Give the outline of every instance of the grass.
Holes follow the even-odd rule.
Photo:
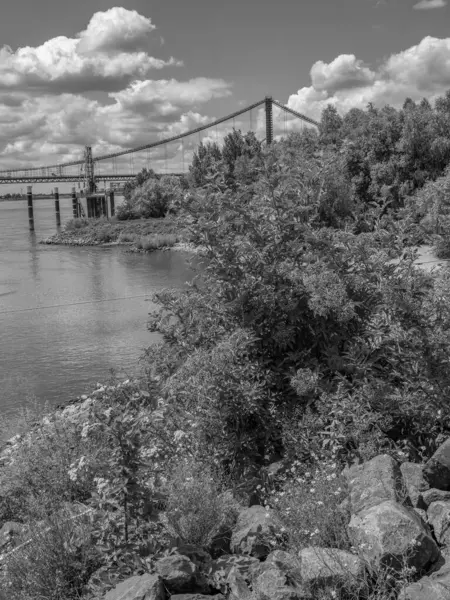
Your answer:
[[[155,250],[161,248],[165,248],[174,246],[179,240],[178,236],[176,234],[172,234],[156,234],[150,235],[143,237],[136,241],[136,248],[141,249],[146,251]]]

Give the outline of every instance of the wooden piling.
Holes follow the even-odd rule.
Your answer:
[[[55,187],[54,190],[55,210],[56,219],[56,223],[57,227],[61,227],[60,208],[59,195],[59,191],[58,187]]]
[[[75,187],[73,187],[72,190],[72,204],[73,214],[73,218],[78,218],[78,201]]]
[[[29,226],[29,230],[33,232],[34,230],[34,222],[33,207],[32,190],[32,186],[27,186],[27,198],[28,210]]]
[[[109,197],[110,203],[110,214],[112,218],[115,214],[115,205],[114,190],[113,185],[111,182],[110,185]]]

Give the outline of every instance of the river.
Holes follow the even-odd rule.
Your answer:
[[[159,252],[148,254],[131,254],[119,248],[94,248],[39,245],[38,241],[56,232],[54,202],[46,199],[34,201],[35,233],[29,233],[26,201],[0,202],[0,416],[4,418],[34,398],[36,404],[58,405],[89,391],[95,383],[107,381],[113,368],[121,376],[132,375],[144,348],[157,341],[157,334],[151,334],[146,328],[147,315],[155,306],[150,300],[153,293],[163,288],[184,286],[193,273],[189,266],[190,257],[180,252]],[[71,199],[60,199],[62,223],[71,217]]]

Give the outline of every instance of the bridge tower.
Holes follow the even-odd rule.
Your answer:
[[[85,163],[84,167],[85,169],[85,185],[86,189],[89,194],[96,192],[96,187],[94,169],[94,163],[92,155],[92,150],[91,146],[85,146],[85,151],[84,155]]]
[[[272,103],[273,101],[271,96],[265,96],[265,106],[266,128],[266,144],[269,145],[273,142],[273,107]]]

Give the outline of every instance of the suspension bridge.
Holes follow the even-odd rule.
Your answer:
[[[152,169],[158,174],[180,175],[186,172],[198,145],[202,142],[215,142],[220,145],[226,135],[234,129],[253,131],[257,137],[268,144],[291,131],[298,131],[305,127],[319,127],[318,122],[274,100],[270,95],[265,99],[211,122],[199,126],[191,130],[162,138],[156,141],[133,148],[96,156],[92,155],[92,146],[86,146],[80,159],[74,161],[37,167],[31,166],[16,169],[0,170],[0,184],[23,183],[69,182],[76,183],[88,193],[93,193],[100,182],[121,182],[133,179],[143,168]]]

